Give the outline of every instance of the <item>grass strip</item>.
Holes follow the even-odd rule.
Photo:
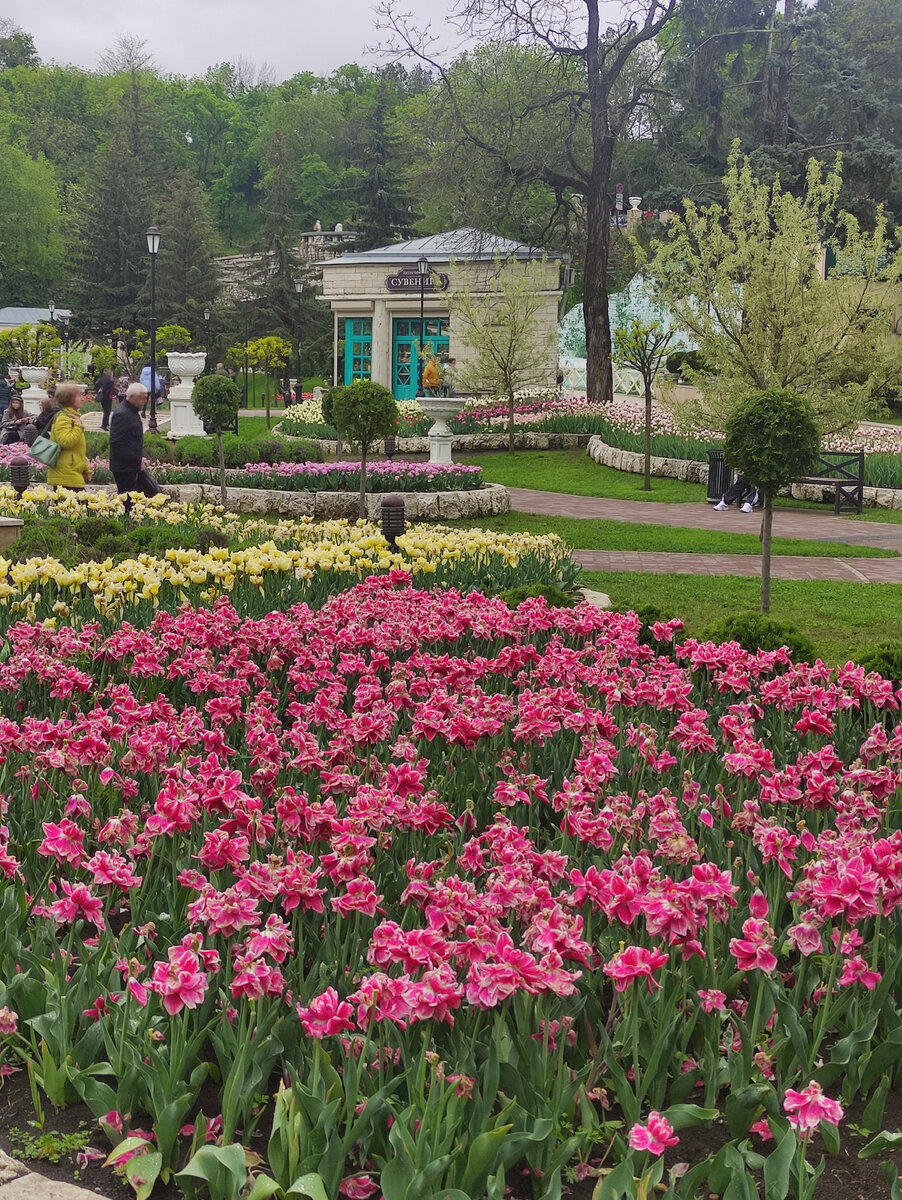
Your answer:
[[[822,660],[835,665],[855,658],[879,643],[899,639],[899,587],[894,584],[773,580],[770,616],[793,627],[810,638]],[[665,617],[681,617],[688,635],[699,636],[726,617],[760,610],[760,580],[733,576],[705,577],[619,572],[583,572],[579,580],[584,586],[608,593],[617,612],[654,605]]]
[[[498,532],[529,532],[537,534],[557,533],[572,547],[585,550],[758,555],[761,549],[757,534],[758,518],[749,517],[756,533],[742,534],[607,520],[585,519],[510,512],[493,517],[443,522],[448,525],[466,528],[480,527]],[[841,543],[776,537],[772,543],[772,553],[777,556],[795,556],[841,558],[863,557],[890,558],[899,556],[894,550]]]

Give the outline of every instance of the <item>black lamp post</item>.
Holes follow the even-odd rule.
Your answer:
[[[244,373],[243,404],[244,408],[248,408],[248,334],[249,330],[248,325],[248,304],[250,299],[249,295],[245,294],[241,296],[240,301],[244,315]]]
[[[60,322],[62,330],[64,349],[62,372],[64,379],[68,377],[69,332],[70,315],[60,315]]]
[[[302,279],[297,279],[294,284],[296,292],[298,296],[298,321],[297,344],[297,374],[299,387],[302,393],[301,380],[301,342],[302,320],[302,295],[304,287],[304,283]]]
[[[418,352],[417,375],[417,395],[423,395],[423,383],[422,385],[424,363],[425,331],[424,306],[425,283],[430,273],[430,265],[426,256],[421,256],[417,263],[417,270],[419,278],[420,290],[420,342]]]
[[[160,230],[153,224],[146,231],[147,248],[150,255],[150,411],[148,427],[151,432],[156,432],[158,427],[156,413],[157,373],[156,364],[156,328],[155,305],[155,262],[160,244]]]

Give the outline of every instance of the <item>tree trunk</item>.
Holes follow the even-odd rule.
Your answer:
[[[515,401],[513,392],[510,392],[508,398],[509,402],[508,423],[508,447],[510,455],[515,453]]]
[[[220,474],[221,492],[221,503],[224,509],[227,501],[226,491],[226,483],[224,453],[223,440],[223,434],[220,429],[217,433],[218,443],[218,453]]]
[[[270,380],[269,372],[267,370],[265,377],[265,396],[266,416],[267,428],[271,430],[271,407],[269,386]]]
[[[586,241],[583,308],[586,334],[587,364],[587,394],[589,399],[606,404],[613,402],[613,384],[611,354],[611,334],[609,316],[607,282],[607,270],[610,247],[610,208],[608,196],[613,139],[605,136],[602,151],[597,157],[587,198]]]
[[[367,447],[363,444],[360,467],[359,517],[365,520],[367,515],[366,500],[366,481]]]
[[[784,18],[781,30],[780,49],[773,136],[774,144],[786,147],[789,143],[789,127],[792,61],[792,49],[794,37],[795,0],[784,0]]]
[[[761,613],[770,613],[771,555],[771,543],[773,500],[772,493],[764,493],[764,504],[762,528],[761,596]]]
[[[651,381],[645,378],[645,453],[643,490],[651,491],[651,440],[652,418],[652,398]]]

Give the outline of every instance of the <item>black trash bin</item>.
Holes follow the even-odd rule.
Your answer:
[[[723,451],[718,449],[706,450],[708,460],[707,501],[711,503],[717,503],[733,483],[733,469],[725,462]]]

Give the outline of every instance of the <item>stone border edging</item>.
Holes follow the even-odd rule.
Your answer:
[[[592,434],[544,433],[531,433],[520,433],[515,435],[515,448],[521,450],[543,450],[577,448],[589,444]],[[494,433],[458,434],[453,436],[451,444],[452,450],[475,452],[506,450],[509,444],[507,432]],[[425,437],[402,437],[397,439],[397,454],[429,454],[429,438]],[[333,440],[300,437],[282,432],[280,423],[270,431],[287,441],[305,441],[317,446],[325,453],[337,454],[337,442]]]
[[[256,515],[279,514],[295,517],[310,517],[317,520],[336,518],[358,518],[358,492],[330,492],[280,491],[271,489],[226,487],[226,508],[230,511]],[[437,521],[476,517],[486,517],[510,511],[510,497],[507,487],[497,484],[485,484],[481,489],[455,491],[398,493],[404,498],[406,519],[412,521]],[[221,490],[218,484],[161,485],[164,492],[177,502],[220,504]],[[382,498],[388,493],[366,493],[368,519],[377,523],[380,519]],[[99,489],[115,495],[113,485],[103,485]]]
[[[644,457],[642,453],[618,449],[603,442],[599,435],[593,435],[588,442],[587,453],[596,463],[629,473],[644,474]],[[706,462],[651,456],[651,472],[653,476],[707,484],[708,466]],[[863,491],[863,505],[867,507],[902,510],[902,490],[864,486]],[[791,495],[794,499],[816,502],[832,501],[836,489],[831,485],[793,484],[790,488],[781,489],[780,495]]]
[[[615,448],[604,442],[599,435],[594,435],[588,440],[587,453],[596,463],[629,473],[643,474],[645,469],[644,454]],[[653,476],[706,484],[708,473],[708,464],[692,460],[674,459],[657,456],[651,456],[651,472]]]

